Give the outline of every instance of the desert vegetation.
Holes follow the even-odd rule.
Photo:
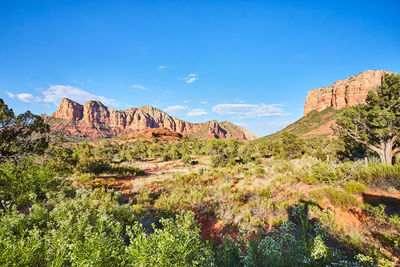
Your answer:
[[[386,121],[395,127],[398,123],[397,112],[389,113],[398,95],[392,94],[391,105],[385,106],[379,99],[388,97],[379,93],[374,97],[371,92],[367,106],[343,110],[338,120],[341,132],[340,138],[313,137],[305,139],[291,132],[285,132],[253,141],[183,138],[179,141],[152,140],[148,141],[137,138],[120,137],[91,142],[66,142],[51,133],[41,118],[30,113],[16,116],[1,99],[0,106],[1,131],[0,198],[0,266],[289,266],[394,266],[400,256],[400,165],[389,162],[372,147],[378,139],[393,140],[392,149],[397,150],[395,130],[388,132],[385,122],[369,119],[369,128],[357,132],[361,139],[353,138],[355,116],[348,116],[358,110],[367,117],[386,115]],[[400,91],[398,76],[391,75],[386,78],[393,85]],[[381,92],[389,92],[385,83]],[[371,111],[371,105],[380,106]]]

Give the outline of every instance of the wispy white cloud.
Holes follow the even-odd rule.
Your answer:
[[[227,114],[233,115],[237,115],[241,118],[267,117],[268,116],[281,116],[288,115],[288,113],[285,113],[282,108],[283,105],[279,104],[271,104],[267,105],[267,104],[262,103],[260,104],[219,104],[213,107],[212,110],[217,113],[222,115]]]
[[[166,65],[162,65],[157,68],[161,70],[168,68],[167,67]]]
[[[16,95],[10,92],[6,91],[5,92],[9,98],[14,98],[15,96]]]
[[[203,116],[209,114],[203,109],[193,109],[187,113],[187,117]]]
[[[78,102],[83,103],[90,100],[97,100],[101,102],[106,105],[117,106],[117,102],[113,99],[107,98],[103,96],[99,96],[95,95],[76,87],[71,86],[59,85],[52,85],[47,89],[42,91],[44,96],[43,101],[47,103],[51,103],[57,106],[59,105],[63,97],[66,97]]]
[[[174,113],[179,111],[184,110],[187,108],[179,105],[173,105],[175,106],[170,106],[163,110],[168,113]]]
[[[29,93],[25,93],[15,94],[10,92],[6,92],[8,96],[12,98],[16,98],[23,102],[28,103],[41,103],[46,104],[50,103],[58,106],[63,98],[66,97],[78,102],[83,103],[90,100],[98,100],[107,105],[118,106],[115,100],[102,96],[98,96],[90,93],[79,88],[71,86],[59,85],[50,85],[48,89],[41,90],[43,97],[35,96]]]
[[[237,96],[234,100],[235,103],[244,103],[246,102],[238,97]]]
[[[203,102],[199,102],[204,105],[209,103],[206,101],[201,101]]]
[[[134,88],[136,88],[142,90],[147,90],[148,88],[142,85],[139,84],[135,84],[131,86]]]
[[[185,82],[190,84],[194,82],[199,79],[197,75],[195,74],[189,74],[188,76],[184,78]]]
[[[39,97],[31,95],[33,94],[25,93],[15,94],[8,92],[5,93],[11,98],[16,98],[23,102],[28,103],[38,103],[42,101],[43,100]]]
[[[37,103],[41,101],[41,98],[28,93],[21,93],[16,95],[18,99],[26,103]]]

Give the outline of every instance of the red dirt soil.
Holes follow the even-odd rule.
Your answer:
[[[137,139],[140,138],[140,139],[152,142],[155,138],[158,141],[178,141],[185,137],[185,136],[179,133],[173,131],[166,128],[151,128],[153,129],[148,129],[124,136],[126,138],[133,138]]]
[[[218,221],[218,220],[215,216],[199,211],[195,211],[198,222],[201,223],[201,230],[200,234],[203,240],[214,240],[217,244],[221,244],[221,235],[227,234],[235,239],[238,237],[239,231],[230,225]],[[369,221],[375,219],[368,216],[358,207],[354,207],[347,209],[338,208],[333,206],[322,208],[325,209],[330,209],[334,212],[337,223],[346,231],[351,231],[356,230],[360,232],[364,232],[368,229]],[[387,208],[387,211],[400,213],[400,193],[391,194],[383,190],[370,190],[363,193],[358,199],[362,202],[376,205],[379,204],[385,204]],[[119,190],[127,198],[132,200],[133,196],[131,193],[132,181],[138,178],[137,176],[129,176],[127,177],[98,177],[96,178],[107,179],[111,178],[115,179],[112,188]],[[170,169],[172,167],[168,164],[160,168],[150,169],[145,169],[145,175],[153,175],[162,170]],[[149,188],[154,185],[148,184]]]
[[[331,120],[317,128],[310,131],[303,135],[302,137],[306,138],[312,136],[318,135],[322,135],[329,134],[327,138],[331,139],[335,138],[333,131],[331,128],[331,124],[335,124],[335,120]]]
[[[200,234],[203,240],[213,240],[218,244],[222,244],[221,235],[223,235],[227,234],[233,238],[233,239],[237,239],[239,235],[239,231],[235,230],[230,227],[225,226],[220,222],[213,216],[202,214],[204,215],[198,215],[197,218],[198,222],[201,223],[201,229]]]

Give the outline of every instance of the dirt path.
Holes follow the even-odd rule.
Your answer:
[[[114,178],[115,182],[112,188],[121,191],[124,195],[129,196],[135,193],[142,192],[145,187],[151,186],[151,183],[155,181],[160,181],[172,176],[174,174],[179,173],[184,174],[190,172],[191,168],[190,166],[183,166],[182,162],[177,160],[171,161],[162,162],[155,160],[152,161],[138,162],[131,163],[130,166],[144,170],[144,175],[138,176],[116,177],[97,177],[103,179]]]

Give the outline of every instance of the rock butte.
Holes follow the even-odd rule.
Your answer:
[[[320,111],[332,106],[335,109],[341,109],[348,106],[353,106],[359,104],[364,103],[367,95],[369,91],[377,89],[381,84],[383,76],[392,72],[380,70],[372,71],[374,70],[367,70],[355,76],[342,80],[337,81],[332,85],[309,91],[306,98],[304,109],[304,115],[306,115],[313,110]]]
[[[98,101],[89,101],[82,105],[75,102],[67,98],[63,98],[59,107],[51,116],[45,116],[46,121],[48,122],[52,130],[60,132],[67,135],[77,136],[83,138],[94,139],[125,135],[153,128],[165,128],[186,136],[194,136],[205,139],[215,138],[228,139],[236,138],[240,140],[253,140],[258,138],[247,130],[228,121],[220,122],[215,121],[215,120],[203,123],[192,123],[175,118],[156,108],[148,106],[144,106],[139,108],[131,108],[124,110],[117,110],[107,107]]]

